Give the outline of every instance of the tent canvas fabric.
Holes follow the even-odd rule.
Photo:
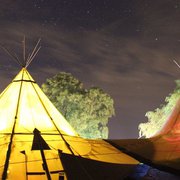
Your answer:
[[[179,99],[173,111],[164,126],[154,137],[146,139],[141,139],[119,140],[106,140],[115,147],[142,162],[155,167],[162,170],[170,172],[175,174],[180,175],[180,99]]]
[[[135,165],[123,164],[117,164],[104,162],[93,160],[88,159],[68,154],[62,153],[60,157],[64,168],[68,178],[68,180],[115,180],[124,180],[130,178],[126,175],[132,173],[133,174]]]
[[[2,134],[2,132],[11,133],[15,121],[16,122],[14,131],[20,133],[28,133],[33,131],[35,127],[40,131],[45,133],[46,132],[57,133],[55,132],[59,131],[64,134],[73,135],[78,135],[73,129],[67,122],[65,119],[57,110],[41,90],[24,67],[20,72],[14,79],[10,85],[1,93],[0,98],[0,108],[1,112],[0,115],[0,119],[5,119],[0,121],[0,130]],[[59,125],[63,124],[63,126]]]
[[[61,172],[64,171],[58,152],[61,151],[64,153],[71,154],[98,161],[118,164],[135,165],[139,163],[138,161],[128,155],[125,154],[114,147],[104,140],[90,140],[79,137],[78,135],[65,119],[58,111],[46,96],[28,72],[26,68],[23,68],[8,86],[0,95],[0,177],[3,179],[46,179],[49,175],[49,179],[58,179]],[[37,147],[37,137],[39,140],[41,146]]]

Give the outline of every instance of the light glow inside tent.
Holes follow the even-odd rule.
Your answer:
[[[40,49],[40,39],[33,50],[26,59],[25,38],[24,36],[23,45],[23,59],[20,59],[5,48],[2,48],[23,68],[9,85],[0,95],[0,179],[24,179],[29,180],[60,179],[60,175],[64,176],[64,180],[67,180],[68,173],[67,172],[63,165],[71,163],[66,159],[68,156],[64,154],[71,154],[78,168],[85,172],[85,176],[91,177],[91,174],[87,174],[90,167],[83,167],[77,160],[77,156],[80,157],[79,160],[89,159],[89,163],[93,162],[92,170],[96,164],[98,164],[103,167],[109,166],[116,167],[118,179],[125,177],[132,171],[134,166],[140,162],[138,161],[128,155],[123,153],[104,140],[90,140],[81,138],[74,130],[66,120],[50,101],[27,71],[27,67],[32,61]],[[113,176],[113,167],[111,173],[107,176]],[[62,155],[64,156],[64,160],[62,160]],[[112,163],[112,165],[107,163]],[[121,170],[122,167],[124,171]],[[107,172],[104,171],[103,174]]]
[[[36,128],[43,132],[53,132],[57,131],[57,128],[66,134],[71,135],[78,135],[73,129],[67,122],[65,119],[58,111],[45,95],[39,87],[32,78],[24,67],[20,72],[15,78],[12,82],[10,86],[8,86],[0,96],[0,108],[2,113],[0,115],[0,120],[1,130],[7,132],[11,132],[15,119],[16,123],[15,131],[19,133],[28,132],[33,132],[34,128]]]
[[[47,179],[58,179],[60,173],[64,173],[64,169],[61,161],[59,152],[70,154],[77,156],[103,162],[118,164],[130,166],[130,170],[126,172],[132,171],[133,166],[139,163],[137,160],[123,153],[103,140],[90,140],[79,137],[78,135],[61,114],[53,105],[30,75],[25,67],[19,73],[4,91],[0,94],[0,176],[4,179]],[[42,138],[50,149],[43,149],[41,141],[38,141],[35,137],[34,129],[38,130]],[[48,169],[44,169],[44,165],[41,165],[46,162]],[[44,154],[44,160],[42,157],[42,153]],[[125,175],[119,174],[120,177]],[[17,173],[20,169],[21,173]],[[35,146],[35,149],[31,148]]]

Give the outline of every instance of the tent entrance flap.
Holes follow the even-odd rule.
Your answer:
[[[45,170],[46,174],[48,180],[51,180],[51,178],[48,166],[46,160],[44,152],[44,150],[50,150],[49,146],[48,145],[45,141],[40,134],[40,131],[39,130],[35,128],[33,132],[34,134],[32,149],[33,150],[40,150],[41,155],[43,163],[43,169]]]
[[[33,142],[31,150],[50,150],[50,148],[46,142],[42,137],[39,130],[35,128],[33,132],[34,135]]]

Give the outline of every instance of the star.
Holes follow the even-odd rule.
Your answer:
[[[180,25],[179,21],[180,17],[179,9],[180,5],[178,2],[166,0],[153,2],[146,0],[141,1],[137,0],[116,1],[106,0],[98,1],[100,0],[52,0],[54,1],[44,0],[25,1],[19,0],[7,0],[1,2],[0,9],[0,43],[8,46],[12,49],[21,46],[21,40],[24,34],[28,36],[30,43],[29,50],[33,44],[33,40],[42,37],[42,47],[37,56],[38,61],[34,60],[29,68],[36,74],[40,84],[44,83],[46,78],[52,76],[61,71],[69,72],[73,74],[87,86],[93,85],[100,87],[111,94],[115,103],[116,117],[109,121],[110,138],[134,138],[138,137],[138,127],[139,123],[148,121],[145,117],[146,112],[158,108],[168,94],[173,91],[175,85],[174,80],[179,78],[179,72],[176,67],[169,58],[173,56],[176,60],[180,57],[179,46],[180,39],[179,35]],[[1,84],[6,84],[5,79],[10,78],[5,71],[10,60],[5,57],[2,51],[0,51],[1,64],[5,64],[5,69],[1,68],[0,76],[2,80]],[[8,67],[8,71],[13,73],[16,68],[14,65]],[[141,86],[141,93],[138,87],[138,81]],[[4,88],[0,86],[1,90]]]

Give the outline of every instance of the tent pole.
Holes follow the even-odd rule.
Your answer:
[[[22,155],[23,153],[25,157],[25,168],[26,176],[26,180],[28,180],[27,170],[28,172],[27,163],[27,156],[25,150],[21,151]]]
[[[22,80],[21,82],[19,92],[17,102],[16,113],[15,115],[14,122],[11,135],[10,137],[10,141],[8,146],[8,150],[7,150],[5,163],[4,168],[2,175],[2,179],[4,180],[7,179],[7,173],[10,161],[11,151],[12,149],[13,139],[15,131],[16,124],[17,118],[19,107],[20,97],[22,89]],[[23,79],[24,73],[23,71],[21,79]]]
[[[36,136],[38,139],[39,144],[38,142],[39,148],[41,155],[43,163],[43,169],[45,170],[46,174],[48,180],[51,180],[50,172],[49,171],[45,156],[42,145],[41,140],[40,130],[39,132],[36,128],[33,132],[35,137]]]
[[[49,171],[46,160],[43,149],[41,147],[40,151],[43,162],[43,169],[45,170],[47,177],[48,180],[51,180],[50,172]]]
[[[58,149],[58,154],[60,162],[63,168],[63,171],[66,177],[67,177],[66,172],[64,168],[64,166],[61,160],[61,156],[62,150]]]
[[[26,42],[25,36],[26,35],[24,35],[22,43],[23,47],[23,66],[24,68],[26,64],[25,60],[26,62],[26,49],[25,44],[26,46],[25,40]]]
[[[27,165],[27,155],[25,153],[25,160],[26,172],[26,180],[28,180],[28,179],[27,170],[28,172]]]

